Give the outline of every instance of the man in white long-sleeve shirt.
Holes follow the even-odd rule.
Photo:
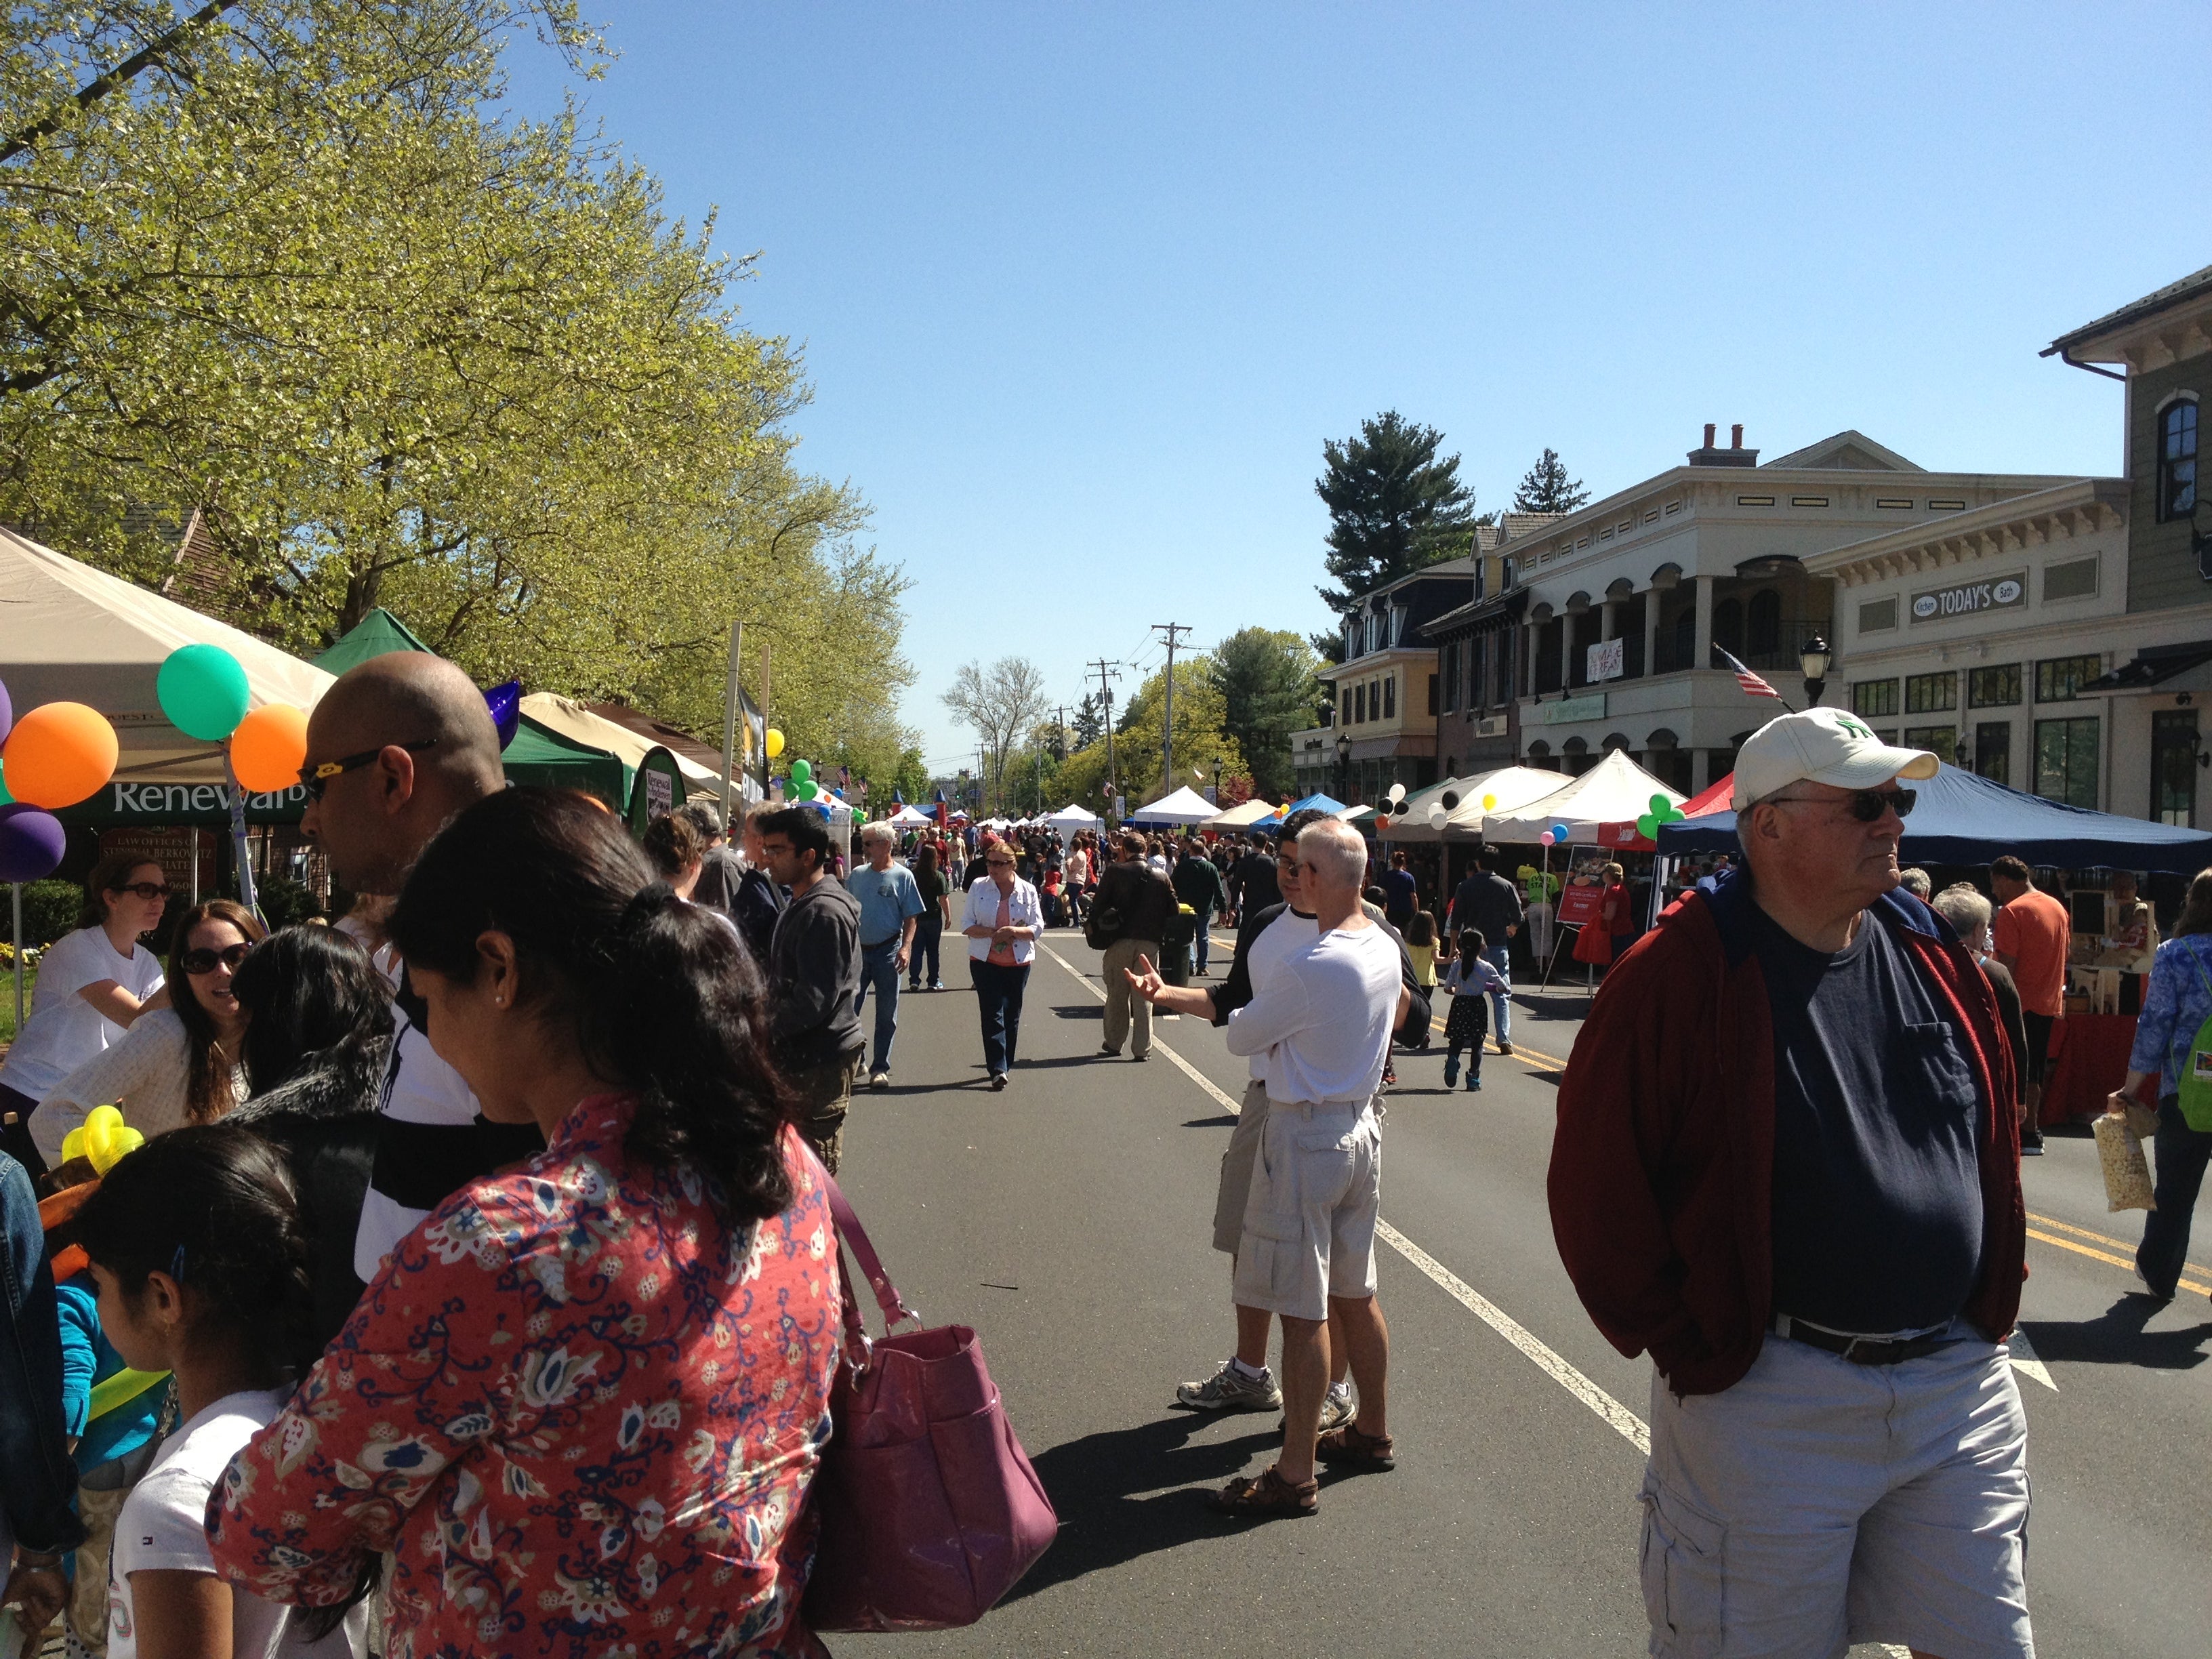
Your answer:
[[[1231,1014],[1226,1034],[1230,1051],[1260,1060],[1269,1107],[1237,1254],[1234,1297],[1241,1306],[1266,1309],[1281,1319],[1285,1444],[1277,1463],[1258,1476],[1234,1480],[1212,1500],[1224,1512],[1261,1517],[1313,1513],[1317,1504],[1315,1460],[1365,1470],[1392,1468],[1395,1450],[1387,1429],[1388,1332],[1376,1302],[1374,1248],[1379,1207],[1380,1142],[1374,1103],[1391,1038],[1407,1001],[1395,939],[1364,913],[1359,895],[1366,863],[1364,842],[1349,825],[1334,820],[1309,826],[1297,840],[1299,881],[1315,914],[1318,935],[1281,960],[1249,1003]],[[1346,1344],[1359,1403],[1356,1419],[1316,1439],[1329,1369],[1328,1322],[1333,1312]]]

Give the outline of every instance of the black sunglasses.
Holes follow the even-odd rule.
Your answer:
[[[1907,787],[1887,791],[1857,790],[1838,799],[1800,796],[1781,796],[1771,798],[1774,804],[1807,802],[1842,805],[1854,820],[1864,823],[1876,823],[1887,811],[1893,810],[1901,819],[1911,813],[1917,802],[1917,792]]]
[[[218,951],[211,948],[201,947],[187,951],[179,960],[186,975],[198,975],[211,973],[221,964],[234,973],[248,955],[252,946],[241,942]]]
[[[107,890],[117,893],[129,892],[146,901],[166,900],[173,890],[167,884],[148,882],[140,882],[119,886]]]
[[[311,767],[302,767],[298,775],[310,801],[320,801],[331,780],[374,761],[386,746],[398,746],[410,752],[419,751],[436,745],[440,739],[432,738],[392,745],[385,745]]]

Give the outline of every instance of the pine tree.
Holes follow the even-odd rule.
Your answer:
[[[1363,422],[1358,435],[1324,445],[1326,471],[1315,487],[1331,513],[1326,568],[1340,586],[1317,590],[1334,611],[1347,615],[1372,589],[1428,565],[1464,553],[1471,547],[1474,496],[1458,477],[1459,456],[1439,457],[1442,433],[1407,421],[1394,410]],[[1316,635],[1314,643],[1334,659],[1342,647],[1326,647]]]
[[[1106,711],[1104,701],[1098,692],[1086,692],[1076,708],[1073,718],[1070,722],[1073,747],[1078,750],[1087,748],[1102,738],[1106,728]]]
[[[1571,479],[1557,453],[1548,447],[1518,485],[1510,508],[1516,513],[1560,514],[1573,512],[1587,503],[1590,495],[1579,479]]]

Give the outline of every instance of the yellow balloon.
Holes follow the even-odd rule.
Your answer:
[[[62,1157],[64,1163],[73,1160],[84,1155],[85,1128],[81,1125],[66,1132],[62,1149]]]
[[[768,757],[772,760],[781,757],[785,748],[785,737],[779,728],[769,727],[765,733],[765,748]]]
[[[103,1176],[110,1171],[116,1163],[144,1144],[143,1134],[133,1127],[126,1127],[117,1132],[110,1139],[108,1155],[105,1162],[94,1159],[94,1168]]]
[[[1481,804],[1485,811],[1494,810],[1498,805],[1498,797],[1493,793],[1487,793],[1482,799]]]

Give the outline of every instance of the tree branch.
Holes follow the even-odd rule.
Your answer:
[[[210,0],[209,3],[140,51],[83,87],[68,103],[0,145],[0,164],[8,161],[58,130],[72,109],[82,110],[160,63],[239,3],[239,0]]]

